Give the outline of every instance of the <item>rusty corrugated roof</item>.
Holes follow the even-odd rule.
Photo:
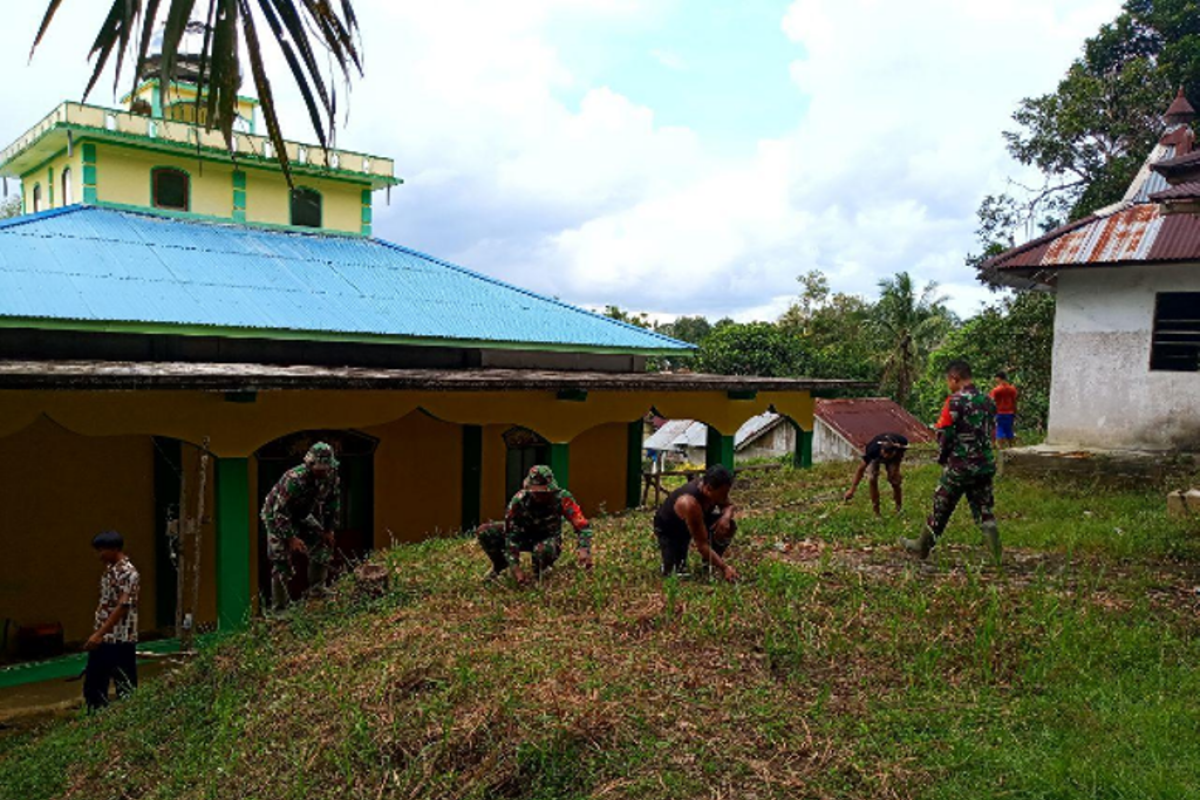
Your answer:
[[[930,428],[890,398],[854,398],[849,399],[818,399],[815,403],[814,415],[854,447],[862,451],[875,436],[884,433],[898,433],[904,435],[911,444],[927,443],[936,440]]]

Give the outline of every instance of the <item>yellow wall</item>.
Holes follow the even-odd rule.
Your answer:
[[[380,439],[375,458],[375,541],[377,546],[386,546],[390,540],[409,542],[459,530],[461,523],[462,497],[462,427],[435,419],[418,410],[388,425],[368,429],[363,432]]]
[[[33,213],[32,199],[34,185],[40,185],[42,192],[42,211],[82,202],[82,157],[80,147],[75,147],[72,155],[68,156],[65,150],[49,161],[22,178],[22,195],[24,200],[26,213]],[[62,171],[69,166],[71,168],[72,180],[72,203],[66,202],[62,191]],[[47,192],[52,180],[53,197]]]
[[[90,543],[92,536],[104,529],[118,530],[126,539],[126,551],[141,574],[140,623],[143,630],[154,628],[155,584],[152,441],[142,436],[91,438],[75,435],[44,419],[24,431],[0,441],[0,483],[5,497],[0,504],[0,539],[4,545],[4,556],[0,560],[0,615],[23,625],[56,621],[63,623],[67,641],[84,640],[92,631],[100,576],[103,570]]]
[[[570,443],[569,476],[569,488],[588,517],[595,516],[602,508],[610,513],[625,509],[627,480],[628,425],[623,423],[612,423],[596,427],[582,434]]]
[[[502,520],[510,497],[506,497],[506,468],[507,450],[502,436],[514,425],[507,423],[482,425],[482,466],[481,521]]]
[[[99,143],[97,149],[98,199],[102,202],[116,203],[151,208],[151,170],[156,167],[173,167],[188,173],[190,177],[190,211],[195,214],[231,218],[233,209],[232,165],[211,162],[200,163],[197,159]]]
[[[322,227],[327,229],[355,233],[361,232],[362,202],[361,193],[363,186],[296,175],[295,180],[297,187],[308,188],[318,191],[322,196]],[[290,211],[290,192],[282,175],[261,170],[247,170],[247,221],[254,222],[287,225],[291,224]]]

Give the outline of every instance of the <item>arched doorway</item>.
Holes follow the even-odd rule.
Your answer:
[[[268,443],[257,451],[257,508],[261,509],[267,495],[286,471],[300,464],[313,443],[322,441],[332,445],[340,463],[339,472],[342,496],[338,542],[332,565],[333,574],[340,572],[347,563],[363,558],[374,546],[374,459],[379,439],[357,431],[347,430],[308,430],[294,433]],[[267,559],[266,532],[260,518],[258,526],[258,571],[260,592],[270,586],[270,565]],[[298,563],[289,588],[293,597],[300,596],[308,587],[306,569]]]
[[[532,467],[541,464],[548,464],[550,456],[550,442],[535,432],[527,428],[516,426],[506,431],[503,435],[506,451],[505,474],[505,499],[511,498],[521,487],[525,478]]]

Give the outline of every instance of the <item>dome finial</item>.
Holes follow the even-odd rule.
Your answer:
[[[1165,123],[1169,126],[1185,125],[1191,122],[1196,116],[1195,110],[1185,96],[1182,85],[1180,87],[1176,96],[1163,118]]]

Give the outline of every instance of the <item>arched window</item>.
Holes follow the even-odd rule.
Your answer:
[[[151,178],[152,186],[152,205],[157,208],[181,211],[188,211],[190,207],[190,194],[189,177],[187,173],[174,168],[160,167],[152,170]]]
[[[65,167],[62,172],[61,176],[62,198],[62,203],[65,207],[74,203],[73,197],[72,172],[70,167]]]
[[[291,225],[296,226],[318,228],[322,227],[322,196],[318,191],[304,187],[295,189],[292,193],[291,206]]]
[[[535,432],[523,427],[514,427],[502,434],[506,449],[506,500],[514,495],[521,487],[525,478],[532,467],[541,464],[547,464],[549,459],[550,444],[546,439]]]
[[[42,203],[41,202],[42,193],[40,184],[35,184],[32,190],[32,212],[35,213],[40,212]]]

